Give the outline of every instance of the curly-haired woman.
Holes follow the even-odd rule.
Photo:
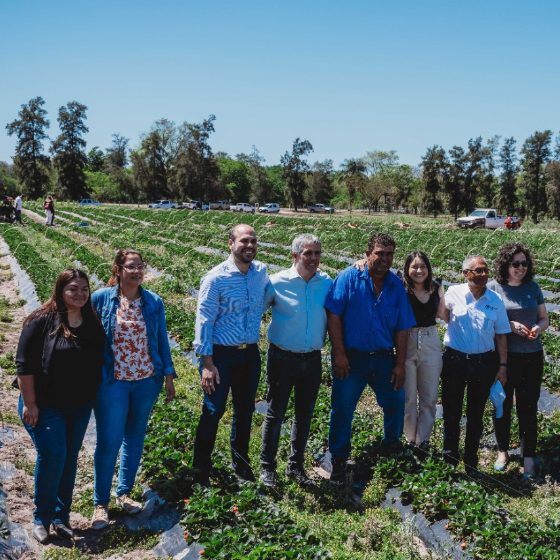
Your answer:
[[[530,251],[525,245],[517,243],[509,243],[501,247],[495,263],[495,280],[489,283],[488,287],[498,293],[502,298],[505,304],[512,332],[507,335],[508,343],[508,364],[507,383],[505,387],[506,398],[503,407],[503,416],[499,419],[494,418],[494,423],[498,448],[498,455],[494,468],[498,471],[504,470],[509,460],[508,452],[510,440],[512,402],[515,394],[521,445],[524,463],[524,477],[528,479],[534,477],[537,436],[537,403],[539,398],[543,371],[543,351],[540,334],[548,328],[549,322],[542,292],[537,283],[533,280],[534,272],[533,260]]]

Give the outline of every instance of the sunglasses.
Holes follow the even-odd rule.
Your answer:
[[[527,268],[529,263],[525,260],[521,261],[513,261],[509,264],[513,267],[517,269],[518,268],[521,266],[522,267]]]
[[[490,270],[486,267],[478,267],[474,269],[465,269],[465,272],[470,272],[479,275],[487,274],[489,271]]]

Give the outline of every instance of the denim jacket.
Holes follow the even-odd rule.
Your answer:
[[[142,313],[146,326],[149,352],[153,365],[155,378],[161,378],[165,375],[176,377],[171,355],[166,325],[165,313],[163,303],[160,297],[147,289],[140,287],[140,292]],[[113,343],[117,311],[119,306],[119,297],[120,293],[119,286],[100,289],[91,296],[93,306],[102,324],[106,337],[104,356],[102,383],[106,384],[114,382],[114,362]]]

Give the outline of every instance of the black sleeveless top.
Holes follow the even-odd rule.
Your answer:
[[[416,327],[427,327],[435,325],[436,323],[435,319],[440,300],[439,294],[437,289],[434,289],[426,303],[422,303],[415,295],[413,292],[407,294],[413,310],[416,321]]]

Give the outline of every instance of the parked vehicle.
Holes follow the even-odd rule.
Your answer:
[[[183,203],[178,207],[181,208],[195,210],[208,210],[208,204],[201,201],[195,200],[191,200]]]
[[[87,206],[91,206],[100,205],[102,204],[98,201],[93,199],[82,199],[78,202],[80,205]]]
[[[209,209],[214,210],[227,210],[231,207],[230,206],[228,202],[224,200],[220,200],[215,202],[211,202],[209,205]]]
[[[230,210],[234,212],[251,213],[255,213],[255,207],[250,204],[245,202],[241,202],[230,206]]]
[[[495,229],[505,227],[506,218],[498,214],[496,209],[484,208],[476,208],[469,216],[458,218],[456,223],[459,228],[478,228]],[[511,221],[514,221],[519,224],[517,227],[521,225],[520,219],[511,217]]]
[[[334,213],[334,210],[335,211],[333,207],[327,206],[321,203],[318,203],[308,206],[307,210],[311,213]]]
[[[262,213],[279,213],[280,209],[280,205],[277,203],[268,203],[263,206],[259,207],[258,211]]]
[[[175,203],[169,200],[159,200],[148,205],[148,208],[159,209],[174,209],[177,207]]]

